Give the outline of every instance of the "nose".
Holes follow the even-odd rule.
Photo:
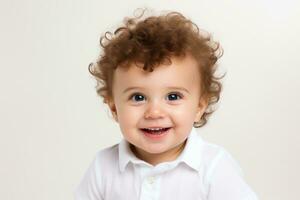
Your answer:
[[[150,102],[148,105],[148,106],[145,112],[144,117],[147,119],[152,119],[163,118],[165,115],[165,113],[162,107],[161,103],[157,102]]]

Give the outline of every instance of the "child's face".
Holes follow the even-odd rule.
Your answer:
[[[183,58],[171,58],[172,65],[162,65],[156,68],[151,73],[143,71],[142,69],[132,65],[127,70],[123,68],[117,68],[114,75],[113,91],[114,100],[109,103],[110,108],[115,112],[114,116],[119,125],[124,138],[130,143],[134,145],[134,152],[140,158],[152,164],[156,164],[165,161],[174,160],[181,151],[184,143],[190,132],[195,121],[199,121],[205,109],[206,105],[202,99],[200,102],[200,76],[196,61],[190,55]],[[154,132],[142,130],[148,128],[168,128],[168,131]]]

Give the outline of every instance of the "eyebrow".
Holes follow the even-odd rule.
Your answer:
[[[190,93],[186,88],[182,87],[167,87],[168,89],[179,90],[184,91],[188,93]],[[126,88],[124,91],[123,89],[123,93],[129,92],[130,90],[139,89],[144,89],[141,87],[130,87]]]

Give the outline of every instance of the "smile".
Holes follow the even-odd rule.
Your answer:
[[[159,139],[163,137],[168,133],[171,128],[172,127],[168,127],[166,128],[143,128],[141,129],[145,136],[146,136],[152,139]]]

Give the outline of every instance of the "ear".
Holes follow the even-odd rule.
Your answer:
[[[205,98],[201,98],[198,105],[195,119],[194,121],[196,122],[200,121],[200,120],[208,105],[207,100]]]
[[[111,112],[112,115],[115,121],[118,122],[117,111],[114,101],[110,99],[110,100],[107,101],[107,103]]]

